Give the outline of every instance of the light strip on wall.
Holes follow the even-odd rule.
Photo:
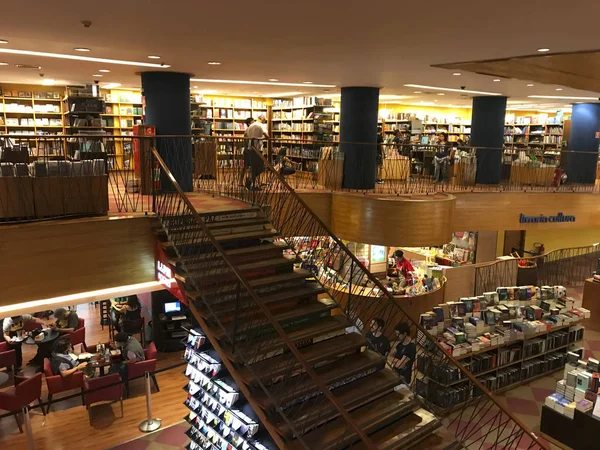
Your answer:
[[[562,96],[540,95],[531,95],[527,97],[529,98],[533,98],[550,99],[557,99],[578,100],[590,100],[597,101],[600,99],[597,97],[586,97],[566,96]]]
[[[104,300],[111,298],[161,290],[165,288],[163,284],[157,281],[121,286],[93,291],[84,292],[51,298],[19,303],[0,307],[0,317],[4,318],[13,315],[31,312],[36,312],[46,310],[53,306],[62,306],[73,305]],[[176,282],[173,278],[171,281]]]
[[[196,82],[215,83],[238,84],[260,85],[273,86],[294,86],[306,88],[309,87],[318,87],[329,88],[336,87],[335,85],[321,84],[315,84],[297,83],[275,82],[252,81],[242,80],[233,80],[213,79],[209,79],[191,78],[191,81]]]
[[[420,85],[414,84],[406,84],[403,86],[407,87],[436,90],[443,91],[451,92],[466,93],[497,96],[503,95],[500,93],[490,92],[461,89],[448,88],[431,86]]]
[[[167,68],[171,66],[167,64],[142,62],[121,60],[102,58],[84,56],[65,54],[42,52],[12,49],[0,48],[0,53],[42,57],[82,61],[102,63],[121,65],[142,67],[161,68]]]

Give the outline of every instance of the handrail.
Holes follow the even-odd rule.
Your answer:
[[[346,423],[354,430],[361,440],[369,449],[376,450],[376,446],[363,430],[350,415],[346,409],[342,407],[323,381],[305,359],[297,348],[292,342],[281,326],[255,292],[246,279],[232,262],[222,247],[216,240],[200,216],[159,154],[157,150],[153,146],[152,151],[153,157],[157,160],[161,168],[170,179],[180,199],[188,208],[200,226],[202,231],[209,241],[219,253],[221,258],[225,261],[237,278],[239,282],[246,290],[279,335],[290,351],[302,365],[307,374],[309,375],[326,398],[332,403]],[[288,420],[288,425],[294,430],[298,439],[302,440],[301,436],[295,429],[294,425]],[[268,396],[269,392],[261,382],[261,386]],[[287,419],[283,413],[282,415],[287,422]]]
[[[463,377],[468,378],[473,385],[487,396],[489,400],[521,428],[532,440],[536,444],[545,449],[547,448],[522,422],[509,411],[504,408],[477,379],[472,373],[464,368],[453,356],[448,354],[433,336],[419,323],[411,320],[409,316],[382,284],[370,271],[366,270],[358,258],[351,252],[347,248],[343,243],[331,230],[308,206],[305,202],[286,181],[264,157],[261,152],[254,147],[250,148],[262,161],[265,167],[280,185],[282,185],[285,189],[304,210],[308,215],[312,221],[317,223],[325,232],[328,238],[334,240],[336,244],[344,253],[344,257],[349,259],[353,264],[370,282],[374,284],[387,299],[393,307],[397,308],[407,319],[412,321],[417,330],[421,332],[434,346],[440,354],[445,355],[451,362],[456,367],[461,371]],[[261,191],[249,193],[250,197],[254,199],[256,204],[262,207],[269,207],[272,205],[262,205],[255,200],[260,199]]]

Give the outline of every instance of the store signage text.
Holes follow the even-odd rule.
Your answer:
[[[519,219],[519,223],[552,223],[575,222],[577,217],[570,215],[564,215],[561,211],[557,215],[553,216],[547,216],[542,214],[538,216],[527,216],[521,213]]]
[[[158,281],[166,287],[169,288],[171,287],[172,279],[172,273],[171,268],[164,264],[160,261],[157,261],[156,265],[157,273],[157,277]]]

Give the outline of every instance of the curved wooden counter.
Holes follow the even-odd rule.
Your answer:
[[[350,193],[340,193],[334,192],[332,196],[331,205],[331,223],[332,231],[340,238],[355,242],[389,246],[424,246],[441,245],[449,241],[453,228],[453,223],[455,204],[456,199],[453,195],[443,194],[411,196],[383,197]]]

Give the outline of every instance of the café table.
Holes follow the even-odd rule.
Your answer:
[[[36,340],[30,335],[22,342],[28,345],[37,345],[39,346],[50,343],[57,339],[61,335],[58,331],[54,329],[47,329],[43,331],[44,335],[44,339],[40,340]]]
[[[80,357],[81,362],[88,361],[88,366],[94,369],[99,368],[100,376],[104,376],[106,373],[104,368],[109,367],[117,361],[118,361],[120,357],[120,353],[116,354],[111,354],[110,360],[106,360],[103,354],[91,354],[92,356],[87,358],[81,359]]]

